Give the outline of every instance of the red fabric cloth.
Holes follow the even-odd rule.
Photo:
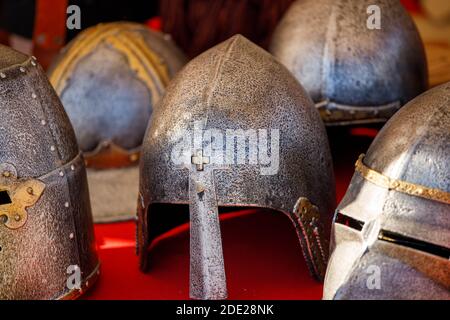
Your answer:
[[[420,0],[401,0],[401,2],[406,9],[411,13],[416,14],[423,14],[423,9],[420,3]]]
[[[255,210],[238,211],[233,217],[222,220],[221,226],[229,294],[229,299],[321,299],[322,285],[316,282],[310,277],[293,227],[287,217],[282,214]],[[147,275],[138,271],[138,259],[134,251],[135,223],[119,223],[115,224],[96,226],[96,234],[99,245],[99,252],[102,263],[101,276],[98,283],[88,295],[88,299],[189,299],[189,233],[188,226],[184,225],[166,237],[153,247],[152,258],[155,262],[154,267]]]
[[[281,213],[264,211],[256,209],[248,209],[220,216],[229,299],[320,299],[322,295],[322,285],[311,278],[307,269],[294,228],[288,218]],[[152,248],[153,269],[147,274],[140,272],[138,266],[138,259],[135,253],[135,225],[132,221],[125,223],[97,224],[95,229],[101,263],[101,275],[95,287],[84,296],[85,299],[189,299],[189,235],[188,224],[182,225],[160,237]],[[364,128],[355,128],[350,130],[339,128],[329,131],[335,167],[337,199],[341,199],[345,192],[353,172],[353,165],[359,154],[366,151],[377,130]]]
[[[162,29],[162,21],[160,17],[153,17],[149,19],[145,22],[145,23],[149,28],[157,31],[161,31]]]

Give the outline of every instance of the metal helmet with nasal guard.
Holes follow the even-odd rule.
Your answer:
[[[255,207],[268,208],[285,213],[293,221],[308,267],[317,279],[323,279],[327,261],[327,241],[335,197],[335,190],[330,151],[324,126],[310,98],[291,74],[268,53],[240,35],[236,35],[192,60],[174,79],[169,86],[160,106],[153,114],[144,142],[141,162],[140,193],[138,216],[138,249],[143,271],[148,267],[148,248],[160,230],[159,222],[164,218],[175,219],[174,211],[170,210],[169,204],[189,205],[190,215],[190,296],[199,299],[224,299],[227,294],[218,211],[218,207]]]
[[[97,277],[99,264],[95,248],[94,233],[84,161],[77,144],[73,129],[59,99],[47,79],[44,72],[34,59],[4,46],[0,46],[0,245],[0,300],[7,299],[64,299],[75,298],[94,284]]]
[[[450,102],[450,82],[426,92],[407,104],[387,123],[372,144],[366,155],[359,158],[356,164],[356,170],[346,194],[337,209],[332,234],[332,252],[324,286],[324,299],[450,299]]]
[[[427,89],[427,68],[423,44],[413,21],[398,0],[298,0],[291,5],[273,35],[270,51],[293,73],[312,97],[326,125],[339,125],[384,122],[388,119],[404,104]]]
[[[86,160],[93,212],[95,222],[101,222],[134,218],[138,188],[138,163],[142,141],[151,114],[163,93],[168,82],[183,65],[186,59],[166,35],[151,30],[141,24],[121,22],[101,24],[81,32],[63,51],[53,65],[49,73],[50,80],[55,88],[74,127],[78,142]]]

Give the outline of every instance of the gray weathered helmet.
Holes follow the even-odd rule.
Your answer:
[[[300,0],[293,3],[285,15],[274,33],[270,50],[294,75],[308,91],[320,112],[323,120],[328,125],[338,125],[383,122],[389,118],[404,104],[427,89],[427,66],[422,42],[413,21],[398,0]],[[371,29],[376,25],[378,13],[380,18],[380,29]]]
[[[365,156],[361,156],[356,165],[356,170],[348,190],[337,210],[332,231],[332,252],[325,282],[324,299],[450,299],[450,102],[450,82],[426,92],[409,103],[396,114],[385,126],[376,138]]]
[[[140,148],[149,119],[153,109],[163,93],[171,77],[181,68],[185,61],[184,56],[167,37],[142,25],[133,23],[110,23],[99,25],[85,30],[73,40],[57,59],[50,71],[50,79],[61,99],[75,130],[79,145],[86,159],[93,211],[95,221],[106,221],[134,218],[138,188],[138,164]]]
[[[0,299],[60,299],[75,298],[94,283],[97,277],[99,264],[95,248],[94,234],[85,167],[72,127],[58,98],[47,79],[44,72],[35,60],[4,46],[0,46],[0,160]]]
[[[140,193],[138,216],[138,250],[143,271],[148,267],[147,249],[162,228],[161,221],[178,219],[176,207],[168,211],[168,204],[190,205],[191,241],[190,294],[193,299],[221,299],[227,296],[218,213],[218,207],[263,207],[283,212],[291,219],[297,232],[309,268],[316,278],[323,279],[328,255],[326,241],[331,225],[330,213],[334,210],[335,190],[330,151],[324,126],[310,98],[291,74],[268,53],[238,34],[209,50],[190,62],[170,84],[159,108],[153,114],[144,142],[141,162]]]

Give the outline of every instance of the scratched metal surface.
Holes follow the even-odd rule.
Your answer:
[[[180,167],[171,162],[171,154],[173,149],[186,132],[192,130],[193,121],[203,121],[206,129],[280,129],[280,159],[278,172],[273,175],[261,175],[258,167],[254,165],[232,165],[227,168],[216,167],[214,171],[214,186],[211,192],[215,193],[218,206],[254,206],[271,208],[289,215],[297,230],[304,254],[309,266],[313,270],[311,255],[318,254],[308,246],[298,221],[294,216],[294,207],[299,197],[306,197],[319,208],[322,223],[327,227],[323,237],[328,237],[335,196],[331,156],[324,126],[311,100],[292,75],[269,54],[243,37],[238,35],[215,47],[191,61],[174,79],[168,88],[159,108],[154,112],[144,141],[141,165],[138,233],[138,247],[141,257],[141,266],[145,271],[148,267],[147,249],[154,235],[152,217],[169,212],[152,211],[152,203],[189,203],[189,172],[196,167],[191,165]]]
[[[28,218],[25,225],[17,229],[8,229],[4,224],[0,224],[0,299],[49,299],[61,297],[70,291],[66,286],[68,265],[78,265],[82,272],[82,280],[92,273],[99,262],[96,255],[91,212],[84,163],[80,155],[72,127],[56,94],[49,83],[44,72],[35,60],[4,46],[0,46],[0,142],[0,164],[7,163],[15,167],[19,179],[35,178],[45,183],[45,188],[39,200],[31,207],[27,208]]]
[[[373,120],[378,117],[383,121],[394,112],[383,116],[375,110],[364,110],[364,107],[379,106],[399,102],[401,106],[427,89],[427,68],[423,44],[413,21],[399,1],[393,0],[364,0],[360,1],[334,0],[300,0],[293,3],[274,32],[270,50],[295,76],[311,96],[315,103],[329,101],[328,108],[331,112],[333,103],[339,104],[352,108],[355,115],[362,111],[364,117]],[[367,28],[367,9],[370,5],[376,5],[380,8],[381,22],[381,29],[371,30]]]
[[[332,235],[332,253],[325,282],[324,297],[328,298],[407,299],[450,299],[450,261],[444,257],[378,240],[380,230],[388,231],[431,244],[450,249],[450,204],[406,194],[380,187],[365,180],[356,172],[338,210],[342,213],[365,223],[364,228],[360,232],[340,224],[334,224]],[[408,182],[450,193],[450,82],[426,92],[407,104],[388,122],[377,136],[367,152],[364,163],[371,168],[391,178]],[[367,278],[366,268],[372,264],[382,267],[381,278],[385,277],[380,290],[370,290],[363,285]]]

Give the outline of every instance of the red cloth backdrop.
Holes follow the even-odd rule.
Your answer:
[[[230,299],[320,299],[322,295],[322,285],[314,281],[310,276],[302,254],[294,228],[288,218],[280,213],[263,211],[256,209],[246,209],[221,216],[221,224],[227,280]],[[138,268],[138,259],[135,253],[135,225],[132,221],[127,223],[99,224],[95,227],[100,259],[102,263],[100,279],[94,288],[85,295],[84,299],[189,299],[189,224],[182,225],[160,237],[152,249],[152,258],[155,262],[152,270],[146,274],[140,272]],[[340,128],[329,131],[335,166],[337,200],[341,199],[345,192],[353,172],[353,165],[359,154],[366,151],[377,130],[364,128],[357,128],[349,131]]]

